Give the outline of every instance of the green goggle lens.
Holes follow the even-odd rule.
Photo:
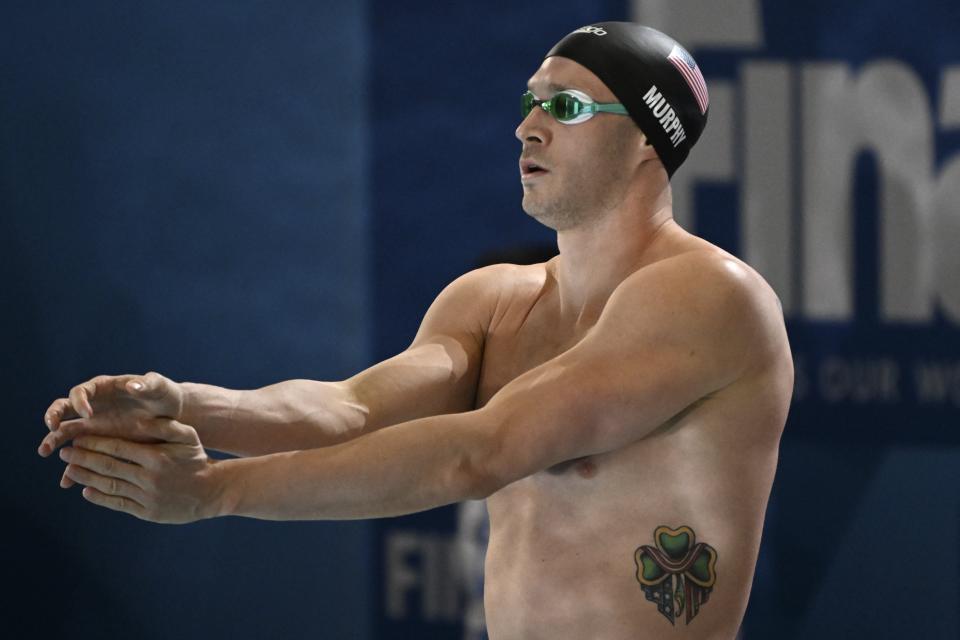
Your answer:
[[[583,103],[575,97],[568,94],[560,93],[551,100],[555,116],[561,121],[573,119],[583,111]]]
[[[534,95],[528,91],[523,93],[521,99],[521,117],[526,118],[536,105]]]
[[[522,94],[521,105],[521,115],[525,119],[535,107],[539,106],[561,123],[570,124],[582,122],[591,118],[595,114],[601,112],[628,115],[622,104],[614,103],[595,103],[586,95],[574,90],[567,90],[556,93],[552,98],[545,100],[538,100],[530,90]]]
[[[558,120],[562,122],[573,119],[584,112],[584,103],[577,97],[568,93],[559,93],[549,100],[537,100],[530,91],[523,93],[521,114],[525,118],[535,107],[540,106]]]

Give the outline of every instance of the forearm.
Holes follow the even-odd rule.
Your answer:
[[[475,412],[423,418],[374,432],[346,443],[328,448],[282,453],[261,457],[217,462],[211,481],[217,485],[216,495],[222,496],[214,509],[215,515],[237,515],[269,520],[346,519],[386,517],[412,513],[463,500],[486,497],[497,484],[487,472],[484,461],[491,453],[491,429],[483,425],[482,416]]]
[[[346,441],[362,433],[365,417],[363,409],[353,401],[348,389],[343,384],[308,380],[290,380],[254,390],[234,390],[198,383],[180,383],[184,394],[183,408],[178,420],[194,427],[205,447],[242,456],[251,456],[328,446]]]

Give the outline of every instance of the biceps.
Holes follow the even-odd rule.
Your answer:
[[[492,462],[497,474],[507,483],[570,459],[612,451],[644,437],[710,391],[707,380],[695,359],[662,352],[650,351],[643,365],[609,357],[575,356],[557,358],[521,376],[502,389],[485,407],[495,431],[497,460]]]

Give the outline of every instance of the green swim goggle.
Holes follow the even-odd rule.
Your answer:
[[[525,119],[534,108],[539,106],[561,123],[569,125],[580,123],[590,119],[597,113],[601,112],[622,115],[629,115],[626,109],[621,103],[598,103],[582,92],[571,89],[566,89],[555,94],[552,98],[545,100],[538,100],[530,90],[526,91],[521,97],[521,115]]]

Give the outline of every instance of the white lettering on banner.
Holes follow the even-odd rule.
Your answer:
[[[913,369],[914,383],[916,390],[918,403],[924,405],[938,405],[949,404],[955,407],[960,407],[960,362],[916,362]]]
[[[692,47],[703,46],[716,49],[732,48],[745,49],[755,49],[763,46],[762,17],[762,8],[759,0],[722,0],[718,2],[705,2],[701,0],[632,0],[632,16],[639,22],[656,28],[672,36],[690,51]]]
[[[955,239],[960,237],[960,154],[935,167],[935,134],[960,127],[960,65],[946,66],[935,94],[941,96],[937,118],[926,88],[916,71],[903,62],[885,59],[852,66],[843,62],[792,62],[768,59],[743,61],[738,80],[711,79],[711,121],[690,158],[672,180],[675,218],[681,225],[692,226],[693,192],[699,181],[740,181],[741,255],[761,272],[776,290],[789,317],[846,322],[854,321],[854,238],[854,174],[857,159],[866,152],[876,159],[878,224],[876,314],[881,323],[929,324],[935,321],[938,309],[951,323],[960,324],[960,256]],[[690,0],[647,0],[634,3],[637,20],[668,31],[692,51],[698,46],[760,51],[765,47],[759,2],[736,0],[742,11],[717,8]],[[665,111],[659,91],[645,95],[649,107]]]
[[[740,83],[743,96],[743,146],[742,179],[744,195],[741,200],[741,251],[745,260],[764,275],[781,299],[785,314],[789,316],[795,312],[795,276],[792,179],[794,172],[794,145],[791,140],[791,126],[794,116],[796,72],[785,62],[747,62],[741,66]]]
[[[866,357],[851,357],[828,355],[810,367],[808,356],[798,353],[794,357],[794,391],[792,402],[796,404],[812,401],[836,405],[889,405],[907,402],[923,407],[938,408],[960,408],[960,361],[945,361],[941,359],[900,361],[894,356]],[[952,423],[946,426],[957,428],[957,424]],[[815,374],[811,380],[811,371]]]
[[[932,213],[933,217],[934,270],[941,311],[955,323],[960,324],[960,253],[957,240],[960,236],[960,154],[941,169],[933,195]],[[956,131],[960,126],[960,64],[944,70],[940,85],[941,104],[940,109],[940,125],[943,129]]]
[[[454,537],[424,532],[393,530],[385,536],[385,580],[387,616],[395,621],[417,616],[426,622],[453,622],[460,619],[462,606],[461,598],[462,590],[459,583],[455,560]],[[408,609],[408,602],[419,595],[420,609],[419,616],[413,615]]]
[[[899,387],[900,373],[898,363],[891,359],[846,359],[838,357],[829,357],[820,364],[818,382],[820,396],[828,403],[849,402],[858,404],[877,403],[894,403],[900,401],[900,391]]]
[[[853,178],[856,156],[869,149],[876,157],[880,192],[878,199],[880,318],[892,322],[932,320],[933,304],[932,253],[928,226],[933,153],[930,105],[919,76],[899,62],[880,62],[866,65],[856,78],[845,63],[808,63],[801,70],[803,168],[802,177],[803,265],[803,315],[819,320],[851,320],[853,316],[853,255],[855,231],[853,227]]]

